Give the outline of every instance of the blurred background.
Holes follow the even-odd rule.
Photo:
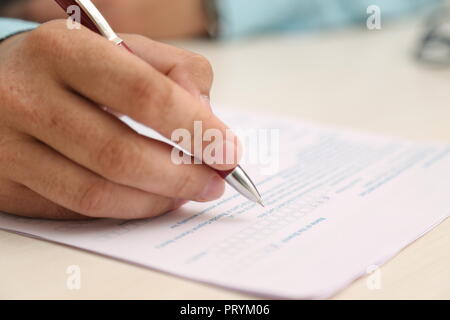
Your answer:
[[[450,40],[450,7],[448,1],[439,0],[127,0],[95,0],[96,4],[118,32],[138,33],[198,52],[210,60],[215,70],[216,78],[212,98],[215,104],[279,113],[318,121],[413,138],[450,141]],[[0,0],[0,15],[42,22],[66,16],[52,0]]]

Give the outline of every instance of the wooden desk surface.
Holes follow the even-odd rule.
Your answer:
[[[246,106],[255,110],[275,111],[293,116],[375,132],[424,140],[450,141],[450,70],[431,69],[417,64],[411,56],[420,33],[418,19],[384,26],[380,32],[354,29],[314,35],[273,36],[230,43],[215,43],[200,41],[177,43],[182,46],[205,55],[211,60],[216,72],[216,81],[213,97],[214,102],[227,105]],[[89,299],[93,298],[142,299],[226,299],[253,298],[234,292],[182,279],[78,250],[5,232],[0,232],[0,299],[31,298]],[[394,299],[425,298],[450,299],[450,218],[412,244],[381,268],[381,289],[369,290],[365,278],[361,278],[335,296],[336,299]],[[81,269],[81,290],[68,290],[66,268],[71,265],[78,265]]]

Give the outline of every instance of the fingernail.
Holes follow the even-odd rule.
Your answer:
[[[200,98],[203,105],[207,108],[211,110],[212,110],[211,104],[210,97],[206,95],[200,95]]]
[[[208,201],[215,200],[221,197],[224,192],[224,181],[219,176],[215,175],[209,180],[209,181],[203,190],[203,191],[200,196],[200,201]]]

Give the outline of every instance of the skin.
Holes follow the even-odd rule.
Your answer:
[[[206,34],[207,21],[201,0],[94,0],[95,4],[115,30],[120,32],[141,34],[153,38],[174,38],[202,36]],[[66,18],[65,14],[57,4],[52,0],[28,0],[16,2],[4,9],[3,15],[33,21],[43,22],[59,18]]]
[[[193,132],[193,121],[202,120],[204,129],[215,128],[225,133],[227,126],[213,114],[205,97],[209,96],[213,75],[210,63],[201,56],[136,35],[120,35],[136,54],[135,56],[87,29],[67,30],[66,20],[55,20],[44,24],[32,31],[14,36],[0,43],[0,211],[23,216],[56,219],[107,218],[133,219],[157,216],[179,207],[188,200],[207,201],[219,198],[224,193],[224,183],[210,167],[203,165],[175,165],[170,159],[171,147],[137,134],[116,118],[100,109],[100,105],[129,116],[169,137],[176,128],[185,128]],[[237,163],[219,165],[211,164],[216,170],[231,170]],[[228,143],[226,150],[237,151],[236,144]]]

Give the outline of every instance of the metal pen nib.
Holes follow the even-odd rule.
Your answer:
[[[238,166],[225,177],[226,182],[242,195],[248,199],[259,204],[263,207],[262,198],[255,185],[254,184],[245,172],[240,166]]]

